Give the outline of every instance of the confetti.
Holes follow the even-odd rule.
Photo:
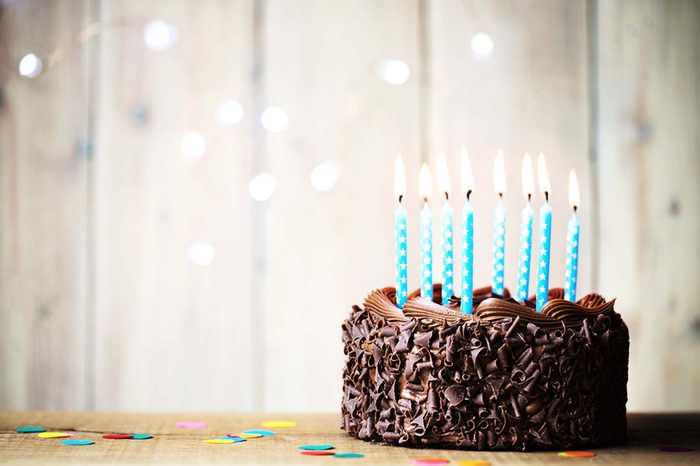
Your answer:
[[[414,464],[421,465],[444,464],[449,463],[449,460],[444,458],[419,458],[421,459],[416,459],[414,460]]]
[[[211,439],[203,440],[203,443],[210,444],[231,444],[236,443],[234,439],[228,438],[217,438],[215,439]]]
[[[337,453],[333,455],[333,456],[337,458],[361,458],[365,456],[363,454],[355,453]]]
[[[233,442],[245,442],[246,440],[245,438],[235,435],[229,434],[228,433],[227,437],[235,441]]]
[[[330,450],[335,448],[332,445],[328,444],[323,444],[321,445],[303,445],[298,447],[299,449],[304,450],[314,451],[325,450]]]
[[[65,438],[70,437],[73,435],[71,434],[59,432],[42,432],[37,434],[37,437],[50,439],[51,438]]]
[[[106,434],[102,436],[105,439],[131,439],[133,435],[127,434]]]
[[[132,437],[132,439],[137,440],[141,440],[152,439],[153,437],[152,435],[148,434],[133,434]]]
[[[461,461],[457,462],[457,466],[489,466],[492,464],[488,461],[480,460],[467,460],[465,461]]]
[[[206,427],[206,423],[202,422],[177,422],[176,427],[180,428],[189,429],[193,429],[202,428]]]
[[[569,457],[586,458],[595,457],[596,453],[595,452],[587,451],[569,451],[565,452],[561,452],[557,455],[564,457]]]
[[[75,446],[82,446],[91,445],[95,443],[94,441],[90,440],[64,440],[63,439],[62,444],[66,445]]]
[[[16,429],[17,434],[18,433],[39,433],[44,432],[47,430],[45,428],[36,426],[24,426]]]
[[[244,434],[258,434],[264,437],[269,436],[273,436],[274,432],[267,430],[248,430],[241,432]]]
[[[276,420],[272,420],[274,421],[266,421],[261,424],[265,427],[275,428],[276,427],[281,428],[285,428],[296,427],[297,423],[294,421]]]
[[[244,432],[242,433],[232,434],[228,434],[229,437],[238,437],[246,439],[251,439],[263,437],[263,435],[262,434],[248,433]]]
[[[333,452],[329,451],[316,451],[310,450],[312,451],[303,451],[299,452],[303,455],[312,456],[333,456],[334,454]]]
[[[691,452],[696,451],[692,448],[687,447],[671,446],[659,446],[658,449],[659,451],[668,452],[675,452],[679,453],[686,452]]]

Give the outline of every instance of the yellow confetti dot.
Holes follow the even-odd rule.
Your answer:
[[[60,432],[42,432],[37,434],[38,437],[43,438],[66,438],[70,436],[69,434]]]
[[[265,427],[275,428],[285,428],[294,427],[298,424],[294,421],[276,420],[272,420],[274,421],[266,421],[261,424]]]
[[[489,466],[492,464],[488,461],[480,460],[468,460],[466,461],[461,461],[457,462],[457,465],[462,466]]]
[[[203,443],[210,444],[231,444],[236,442],[232,439],[229,440],[225,439],[220,439],[216,438],[218,439],[211,439],[203,440]]]

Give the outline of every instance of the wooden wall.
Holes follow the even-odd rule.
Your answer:
[[[507,283],[515,281],[522,153],[546,153],[553,185],[554,229],[553,285],[563,285],[568,170],[576,168],[582,188],[582,254],[580,291],[597,290],[618,299],[618,308],[629,324],[632,338],[630,410],[698,409],[700,338],[700,228],[699,147],[700,4],[690,1],[487,1],[483,0],[241,1],[27,0],[5,4],[0,13],[0,408],[21,409],[332,411],[338,407],[342,358],[340,324],[351,304],[360,302],[368,291],[392,282],[392,169],[396,152],[406,159],[410,191],[407,201],[414,231],[419,207],[415,190],[419,164],[445,149],[452,168],[452,185],[458,187],[458,149],[464,143],[471,153],[476,179],[477,284],[489,283],[493,154],[503,148],[508,172]],[[97,21],[101,32],[82,41],[35,80],[17,75],[18,58],[30,51],[45,57]],[[143,47],[142,28],[153,17],[175,24],[180,39],[174,48],[156,53]],[[337,161],[344,173],[330,192],[317,192],[308,181],[311,168],[327,160]],[[412,71],[405,85],[393,86],[376,77],[376,65],[384,58],[402,59]],[[248,194],[248,181],[262,170],[277,174],[277,190],[269,202],[255,202]],[[185,161],[179,148],[183,134],[194,129],[206,136],[207,150],[199,161]],[[269,104],[284,108],[290,120],[285,132],[263,131],[258,117]],[[221,126],[214,117],[219,102],[232,98],[242,103],[245,117],[236,126]],[[476,32],[488,32],[495,44],[490,61],[475,60],[469,42]],[[188,260],[188,246],[200,240],[215,247],[215,260],[203,268]],[[411,280],[417,284],[417,255],[410,258]],[[416,252],[416,230],[408,244]]]

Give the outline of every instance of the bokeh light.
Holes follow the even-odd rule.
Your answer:
[[[30,53],[23,56],[19,63],[19,75],[29,78],[34,78],[40,75],[42,71],[43,67],[42,60],[33,53]]]
[[[471,40],[471,45],[472,53],[475,59],[483,62],[488,61],[491,57],[493,53],[494,45],[493,39],[487,34],[479,32],[474,35]]]
[[[147,23],[144,29],[143,34],[144,40],[147,48],[153,51],[161,51],[170,48],[176,44],[178,39],[178,31],[173,25],[161,20],[154,20]]]
[[[195,131],[187,132],[182,140],[182,151],[186,160],[193,161],[200,159],[206,150],[207,146],[204,136],[200,133]]]
[[[249,193],[254,200],[262,202],[270,199],[275,191],[277,182],[274,174],[270,172],[261,172],[252,179],[249,184]]]
[[[237,100],[226,100],[217,108],[217,121],[223,125],[234,125],[240,122],[244,113],[242,105]]]
[[[332,189],[336,184],[342,174],[342,169],[338,162],[332,160],[328,160],[317,165],[310,173],[310,182],[315,189],[321,192],[326,192]]]
[[[380,78],[389,83],[395,85],[402,85],[410,78],[410,69],[407,63],[401,60],[393,59],[384,59],[377,66],[377,73]]]
[[[275,106],[268,106],[263,112],[260,119],[262,125],[267,131],[275,133],[282,132],[288,127],[289,121],[287,114],[282,108]]]
[[[191,244],[188,248],[188,255],[191,261],[195,264],[201,266],[205,266],[210,264],[213,260],[215,256],[215,251],[212,245],[208,243],[204,242],[196,242]]]

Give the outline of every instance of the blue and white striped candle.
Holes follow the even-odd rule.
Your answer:
[[[572,215],[567,226],[567,239],[566,260],[565,283],[565,300],[576,302],[577,272],[578,268],[580,224],[577,215],[577,210],[580,204],[580,196],[577,179],[575,171],[571,170],[569,178],[569,202],[573,210]]]
[[[453,241],[454,229],[453,225],[454,221],[454,212],[452,207],[449,202],[449,198],[451,190],[451,185],[448,172],[447,163],[444,152],[440,152],[436,162],[436,175],[439,191],[443,193],[446,201],[441,209],[441,242],[443,283],[442,286],[442,304],[446,305],[449,304],[449,299],[454,293],[454,257],[453,253],[454,245]]]
[[[427,299],[433,300],[432,263],[432,225],[433,215],[428,203],[430,197],[432,193],[432,182],[430,172],[427,164],[422,164],[419,176],[419,190],[420,198],[425,202],[420,213],[420,249],[421,296]]]
[[[549,204],[549,196],[551,192],[551,188],[543,154],[540,154],[538,161],[538,177],[541,192],[544,194],[545,200],[540,212],[540,223],[538,257],[537,282],[536,301],[536,311],[540,312],[548,300],[549,286],[549,275],[551,243],[552,210]]]
[[[471,194],[474,188],[474,182],[471,167],[466,149],[462,146],[461,151],[461,177],[462,185],[465,196],[465,203],[462,209],[462,264],[461,313],[468,314],[473,314],[473,265],[474,243],[474,212],[470,200]]]
[[[534,192],[534,177],[531,156],[526,153],[523,159],[522,172],[522,177],[523,191],[526,200],[526,204],[521,213],[521,227],[518,274],[517,301],[524,302],[528,299],[531,259],[531,255],[534,215],[534,211],[531,205],[531,199]]]
[[[506,223],[506,212],[503,200],[503,196],[505,192],[505,173],[503,152],[499,151],[496,157],[494,169],[494,188],[499,197],[498,203],[494,211],[493,261],[493,273],[492,292],[497,295],[504,296],[505,235]]]
[[[396,158],[395,169],[394,193],[398,201],[395,213],[395,268],[396,296],[397,306],[402,309],[408,298],[407,268],[407,212],[402,203],[406,188],[405,183],[405,171],[403,162],[400,155]]]

